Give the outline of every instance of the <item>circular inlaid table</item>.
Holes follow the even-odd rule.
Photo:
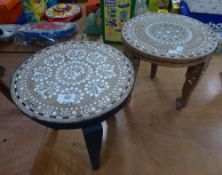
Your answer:
[[[121,52],[107,45],[91,42],[84,42],[72,41],[49,47],[33,55],[18,68],[14,74],[11,86],[11,92],[12,98],[17,107],[30,118],[46,126],[56,130],[61,129],[69,129],[82,128],[83,133],[90,158],[92,166],[95,171],[99,166],[99,158],[103,131],[101,122],[112,116],[122,108],[126,104],[134,83],[134,72],[131,62]]]
[[[211,29],[202,23],[194,19],[180,15],[157,13],[146,13],[146,14],[133,18],[126,23],[125,24],[122,30],[122,37],[125,49],[125,53],[129,55],[133,60],[136,71],[137,71],[140,59],[152,63],[151,70],[151,79],[155,78],[158,65],[173,67],[188,67],[185,83],[182,90],[182,96],[176,99],[176,103],[177,109],[180,110],[186,106],[192,91],[198,82],[203,72],[207,67],[212,57],[213,52],[216,50],[218,42],[217,42],[215,34]]]

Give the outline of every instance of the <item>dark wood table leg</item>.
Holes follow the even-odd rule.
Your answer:
[[[131,57],[130,59],[133,65],[135,74],[135,82],[136,82],[137,75],[139,68],[140,63],[140,59],[132,56]],[[132,90],[128,98],[127,104],[129,104],[131,102],[131,98],[135,83],[134,83]]]
[[[151,67],[151,79],[154,79],[156,76],[158,65],[157,64],[153,64],[152,62]]]
[[[5,72],[5,68],[1,66],[0,67],[0,79],[4,77]]]
[[[207,61],[195,66],[188,67],[186,74],[186,78],[182,91],[182,96],[177,98],[176,102],[176,106],[177,110],[181,110],[183,108],[187,106],[188,102],[189,99],[193,90],[196,86],[207,67],[209,63],[209,61]]]
[[[130,60],[133,66],[135,75],[135,81],[136,83],[137,72],[138,74],[140,63],[140,58],[135,56],[128,52],[127,53],[127,49],[125,47],[123,51],[123,52],[126,57]],[[134,87],[133,87],[132,91],[129,97],[128,96],[128,100],[127,104],[129,104],[131,100],[131,95],[133,91]]]
[[[12,102],[10,91],[10,88],[4,83],[2,79],[4,76],[5,72],[5,68],[1,66],[0,67],[0,91]]]
[[[89,155],[92,167],[93,170],[97,170],[99,167],[100,153],[102,142],[103,129],[101,123],[99,123],[99,124],[84,128],[82,128],[83,133],[85,140],[85,141]]]
[[[135,56],[136,55],[132,55],[132,54],[128,52],[126,48],[124,48],[123,52],[126,57],[130,60],[133,66],[135,74],[135,78],[136,78],[139,68],[140,62],[140,58]]]

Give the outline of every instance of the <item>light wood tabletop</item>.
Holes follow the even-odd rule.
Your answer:
[[[201,78],[207,68],[218,45],[218,42],[214,31],[203,23],[195,19],[181,15],[168,13],[146,13],[144,14],[133,18],[126,22],[122,30],[122,37],[126,54],[130,55],[134,63],[135,70],[138,70],[139,61],[143,60],[151,63],[151,78],[154,79],[156,75],[158,66],[177,67],[187,67],[186,77],[181,96],[176,99],[176,108],[179,110],[186,107],[193,90]]]

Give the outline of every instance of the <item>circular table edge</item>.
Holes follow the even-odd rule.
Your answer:
[[[213,55],[213,54],[216,50],[218,45],[218,43],[212,51],[212,52],[203,56],[192,58],[194,59],[173,59],[169,57],[163,57],[154,55],[147,53],[145,53],[138,49],[132,46],[124,39],[123,34],[122,37],[122,41],[125,48],[127,52],[131,54],[137,58],[137,59],[141,59],[147,62],[149,62],[163,66],[170,67],[184,67],[193,66],[201,63],[208,59],[209,57]]]
[[[54,128],[55,127],[61,129],[65,129],[80,128],[85,127],[91,125],[95,123],[101,122],[105,120],[113,115],[119,111],[126,103],[133,90],[133,88],[135,81],[135,74],[133,66],[131,62],[122,52],[115,48],[107,44],[103,44],[114,49],[128,59],[129,65],[131,69],[134,72],[131,72],[132,76],[132,79],[130,84],[129,85],[127,90],[122,97],[120,101],[116,101],[119,103],[117,103],[109,110],[104,110],[96,117],[81,120],[75,121],[70,120],[72,119],[61,120],[63,119],[49,120],[52,118],[41,117],[37,117],[34,115],[29,115],[30,111],[26,112],[29,110],[24,110],[20,107],[22,103],[18,103],[16,99],[17,98],[15,94],[14,88],[14,84],[13,82],[15,81],[16,75],[15,73],[19,70],[22,65],[24,64],[36,54],[40,54],[41,52],[50,48],[51,47],[55,47],[61,43],[57,43],[59,44],[52,45],[45,48],[37,52],[36,52],[27,59],[20,64],[18,66],[15,70],[12,77],[10,85],[10,91],[12,99],[13,102],[18,109],[29,118],[39,123],[48,127]],[[85,42],[89,42],[93,43],[102,44],[97,42],[89,41],[79,41],[71,40],[73,41],[68,41],[63,43],[73,42],[77,43],[78,42],[82,43]]]
[[[133,46],[125,39],[123,31],[121,34],[121,38],[123,43],[125,47],[129,49],[128,51],[135,56],[137,54],[145,61],[151,62],[160,65],[165,65],[171,67],[183,67],[191,65],[195,65],[201,63],[216,51],[219,42],[216,38],[216,34],[215,33],[211,28],[206,26],[206,28],[215,34],[215,40],[216,44],[212,47],[211,51],[205,54],[201,54],[200,56],[194,56],[196,57],[191,56],[189,59],[180,57],[179,56],[176,60],[175,58],[177,57],[170,57],[152,54],[150,53],[144,52],[141,50]],[[200,21],[192,18],[191,19],[201,23]],[[170,14],[173,15],[179,16],[178,14]],[[133,18],[126,22],[129,23]],[[191,17],[184,16],[182,17],[189,18]],[[140,15],[140,16],[144,16],[147,14],[142,14],[144,15]],[[124,24],[123,28],[124,30],[124,28],[126,24]],[[138,15],[137,17],[139,17]]]

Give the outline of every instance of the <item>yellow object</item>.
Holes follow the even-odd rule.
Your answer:
[[[116,0],[115,6],[111,7],[109,5],[105,4],[104,9],[104,31],[105,35],[104,39],[107,41],[117,42],[121,42],[121,30],[125,22],[129,19],[130,19],[130,13],[131,5],[131,0]]]
[[[40,1],[40,3],[35,3],[34,1],[33,6],[35,10],[34,11],[34,15],[37,20],[38,18],[38,21],[40,21],[44,15],[46,10],[46,2],[44,1]]]
[[[55,8],[52,10],[52,14],[56,16],[63,16],[72,12],[75,11],[75,7],[73,6],[72,6],[62,3],[58,4],[57,4]]]
[[[58,4],[57,7],[57,8],[62,9],[66,8],[68,6],[66,4],[60,3],[62,4]]]
[[[41,20],[45,13],[46,9],[46,5],[48,1],[49,0],[38,0],[40,1],[32,0],[23,0],[22,2],[24,9],[25,14],[28,21],[33,22],[39,22]]]
[[[179,13],[180,11],[180,1],[176,0],[172,0],[172,12],[175,13]]]
[[[161,3],[162,6],[163,4],[163,6],[161,10],[166,9],[168,9],[169,5],[169,0],[149,0],[148,3],[148,8],[149,10],[155,12],[159,12],[157,11],[161,9],[159,7]]]
[[[156,12],[161,13],[168,13],[168,10],[164,9],[160,9]]]

